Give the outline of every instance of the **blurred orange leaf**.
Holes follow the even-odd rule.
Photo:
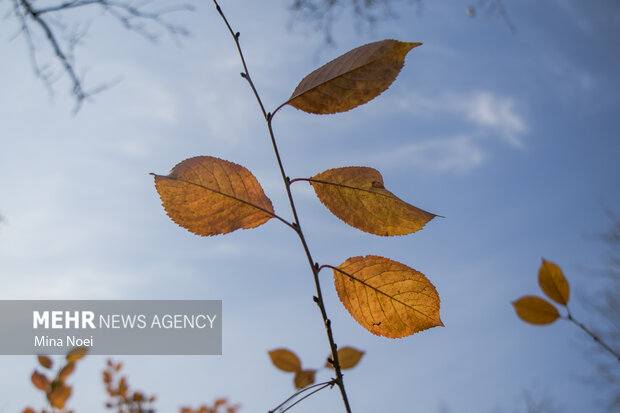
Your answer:
[[[66,356],[67,361],[71,363],[73,363],[83,358],[87,353],[89,348],[82,346],[78,347],[76,347],[71,350]]]
[[[321,202],[335,215],[346,223],[363,231],[382,236],[391,236],[408,234],[419,230],[436,215],[417,208],[401,200],[384,188],[383,179],[379,171],[368,167],[345,167],[327,170],[311,178],[310,182]]]
[[[61,382],[56,381],[52,383],[52,388],[47,397],[52,407],[60,409],[63,409],[67,400],[71,395],[72,388],[68,386]]]
[[[309,74],[298,85],[289,99],[286,103],[305,112],[320,114],[328,114],[347,111],[367,102],[373,99],[388,88],[398,75],[404,64],[405,55],[412,49],[422,43],[410,43],[393,40],[383,40],[358,47],[333,60]]]
[[[36,388],[45,392],[49,391],[50,382],[48,378],[44,375],[38,372],[39,371],[34,371],[31,377],[32,382]]]
[[[303,370],[298,372],[297,372],[294,378],[294,383],[296,388],[299,389],[309,386],[315,382],[315,370]]]
[[[560,315],[556,307],[544,299],[533,296],[524,296],[512,303],[519,317],[524,321],[532,324],[541,325],[550,324],[557,320],[560,316]]]
[[[155,175],[155,185],[168,216],[177,224],[198,235],[205,236],[229,233],[238,229],[246,229],[258,227],[274,217],[273,205],[254,176],[244,167],[222,159],[206,156],[200,156],[187,159],[178,164],[165,176]]]
[[[356,349],[352,347],[344,347],[339,349],[338,350],[338,357],[341,369],[349,369],[357,365],[361,359],[364,354],[364,352]],[[333,368],[333,365],[329,361],[326,363],[326,367]]]
[[[75,363],[71,362],[70,362],[62,368],[58,374],[58,379],[63,382],[67,379],[67,377],[71,375],[74,371],[75,367]]]
[[[22,413],[36,413],[33,409],[29,408],[25,408]]]
[[[373,334],[393,338],[401,338],[435,326],[443,326],[439,313],[440,302],[436,289],[428,279],[421,273],[401,263],[382,257],[369,255],[350,258],[334,270],[335,287],[342,303],[356,321]]]
[[[543,292],[550,298],[556,302],[565,306],[567,305],[570,297],[570,288],[568,282],[564,276],[560,267],[554,263],[543,259],[539,270],[538,279],[539,284]]]
[[[274,365],[278,368],[284,371],[289,372],[294,372],[296,373],[301,371],[301,362],[295,353],[287,349],[282,348],[269,351],[269,355]]]
[[[49,369],[51,368],[53,364],[52,360],[48,357],[43,355],[39,355],[38,358],[37,356],[39,364],[45,368]]]

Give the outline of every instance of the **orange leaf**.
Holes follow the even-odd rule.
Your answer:
[[[303,370],[298,372],[297,372],[294,378],[294,383],[296,388],[299,389],[309,386],[315,382],[315,370]]]
[[[338,357],[341,369],[349,369],[357,365],[364,354],[364,352],[351,347],[344,347],[338,350]],[[330,362],[326,362],[326,366],[333,369],[333,366]]]
[[[29,408],[25,408],[22,413],[36,413],[33,409]]]
[[[187,159],[176,165],[167,176],[155,175],[155,185],[168,216],[179,225],[198,235],[205,236],[229,233],[238,229],[246,229],[258,227],[274,217],[273,206],[255,177],[245,167],[214,157],[200,156]]]
[[[47,397],[52,407],[60,409],[63,409],[67,400],[71,395],[72,390],[70,386],[67,386],[63,383],[55,380],[52,384],[52,388]]]
[[[428,279],[421,273],[401,263],[382,257],[369,255],[365,257],[351,257],[334,271],[335,286],[342,303],[356,321],[373,334],[393,338],[401,338],[435,326],[443,326],[439,313],[440,302],[436,289]]]
[[[554,263],[543,259],[538,276],[538,282],[543,292],[550,298],[556,302],[565,306],[567,305],[570,297],[570,290],[568,282],[564,276],[560,267]]]
[[[89,348],[82,346],[79,347],[76,347],[71,350],[70,351],[66,356],[66,360],[71,363],[73,363],[83,358],[87,353]]]
[[[541,325],[550,324],[557,320],[560,316],[560,315],[556,307],[544,299],[533,296],[524,296],[512,303],[519,317],[524,321],[532,324]]]
[[[49,380],[46,376],[42,374],[37,371],[34,371],[31,377],[31,380],[35,387],[40,390],[46,392],[48,391],[50,384]]]
[[[335,215],[346,223],[363,231],[382,236],[391,236],[408,234],[419,230],[436,215],[417,208],[401,200],[384,188],[383,179],[379,171],[366,167],[345,167],[327,170],[311,178],[310,182],[321,202]]]
[[[301,372],[301,362],[295,353],[287,349],[282,348],[270,351],[269,355],[274,365],[278,368],[284,371],[291,372]]]
[[[43,355],[39,355],[38,358],[37,356],[39,364],[45,368],[49,369],[51,368],[53,364],[52,360],[48,357]]]
[[[398,75],[404,64],[405,55],[412,49],[422,43],[410,43],[393,40],[384,40],[364,45],[352,50],[328,63],[306,76],[298,85],[288,101],[284,103],[309,113],[326,114],[348,111],[373,99],[388,88]]]
[[[74,371],[75,367],[75,363],[74,362],[70,362],[62,368],[58,374],[58,379],[62,382],[64,382]]]

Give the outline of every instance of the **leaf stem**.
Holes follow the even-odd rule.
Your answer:
[[[575,319],[567,308],[567,315],[566,319],[570,321],[576,325],[582,330],[586,333],[597,343],[604,349],[616,358],[620,363],[620,353],[619,353],[613,349],[606,343],[597,335],[586,327],[583,323]]]
[[[345,408],[347,413],[351,413],[351,410],[344,384],[342,371],[338,357],[337,346],[334,340],[331,325],[331,321],[327,315],[319,279],[319,266],[314,262],[303,232],[301,227],[294,200],[290,189],[291,181],[284,169],[275,138],[272,126],[273,114],[267,113],[257,90],[250,76],[247,66],[239,41],[240,36],[239,32],[234,32],[217,1],[213,0],[217,10],[224,21],[235,42],[244,70],[241,76],[249,83],[266,121],[272,145],[286,190],[294,220],[293,224],[296,228],[296,230],[312,271],[317,294],[315,301],[320,309],[330,346],[334,363],[334,367],[336,374],[335,382],[339,387]]]

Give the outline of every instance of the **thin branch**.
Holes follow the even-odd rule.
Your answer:
[[[25,37],[30,53],[31,62],[36,76],[40,78],[52,95],[53,73],[40,65],[36,56],[37,50],[30,24],[34,25],[44,34],[47,44],[55,59],[61,67],[60,75],[67,74],[71,87],[71,91],[76,103],[74,112],[79,111],[83,102],[88,98],[111,86],[114,82],[110,82],[88,90],[84,88],[83,81],[77,72],[73,56],[73,50],[85,33],[69,33],[66,40],[61,40],[62,36],[67,35],[68,30],[64,25],[60,25],[58,18],[66,11],[77,8],[91,6],[100,8],[122,24],[126,29],[137,32],[153,42],[157,39],[157,34],[149,29],[148,24],[163,27],[172,37],[189,35],[188,31],[183,26],[172,24],[163,18],[164,14],[176,11],[194,10],[191,6],[183,5],[152,11],[143,10],[143,5],[134,6],[130,1],[102,0],[70,0],[46,7],[37,8],[34,0],[13,0],[13,13],[20,23],[22,33]]]
[[[280,409],[290,401],[299,395],[311,389],[321,386],[324,386],[320,390],[330,385],[336,384],[335,379],[325,382],[314,384],[304,388],[296,392],[285,400],[280,404],[273,409],[267,413],[274,413]],[[302,400],[304,399],[299,399]]]
[[[280,412],[283,413],[289,410],[302,401],[316,393],[329,386],[330,386],[330,383],[328,383],[306,395],[295,402]]]
[[[567,309],[568,313],[566,319],[570,321],[576,325],[586,333],[598,344],[604,349],[612,355],[620,362],[620,353],[619,353],[613,349],[607,344],[597,335],[590,330],[582,323],[573,318],[572,314]]]
[[[301,227],[295,204],[290,187],[290,180],[284,169],[275,138],[272,126],[273,117],[271,113],[267,113],[260,97],[249,73],[246,62],[241,49],[239,41],[240,33],[233,30],[218,3],[217,0],[213,0],[214,5],[225,23],[236,44],[239,55],[243,65],[244,71],[241,75],[249,84],[256,98],[265,119],[276,158],[286,190],[294,220],[293,224],[296,228],[296,230],[312,271],[317,294],[314,299],[320,309],[334,361],[334,367],[336,374],[336,383],[339,387],[345,408],[347,413],[351,413],[351,410],[344,384],[342,372],[338,356],[337,347],[333,337],[333,333],[331,327],[331,320],[328,318],[322,294],[319,278],[318,264],[314,262]]]

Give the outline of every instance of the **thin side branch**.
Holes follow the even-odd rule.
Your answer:
[[[327,387],[328,386],[332,386],[336,384],[335,378],[331,380],[326,382],[314,384],[304,388],[296,392],[285,400],[280,404],[273,409],[267,413],[274,413],[279,412],[281,413],[289,409],[302,400],[319,391]],[[298,396],[316,387],[322,387],[319,389],[314,391],[298,400],[290,406],[283,410],[284,406],[292,400]]]
[[[172,12],[194,10],[191,6],[182,4],[174,7],[161,9],[156,11],[149,11],[144,9],[144,4],[135,5],[131,0],[73,0],[61,2],[55,5],[37,8],[35,0],[13,0],[13,15],[20,23],[20,33],[24,35],[30,53],[31,63],[36,76],[40,79],[51,93],[53,89],[52,84],[65,74],[71,85],[71,93],[75,101],[74,111],[78,112],[85,100],[109,87],[110,82],[91,89],[85,89],[83,79],[78,74],[73,56],[73,50],[85,34],[85,32],[69,32],[67,26],[60,23],[66,11],[78,8],[91,7],[97,7],[117,20],[127,29],[138,33],[152,41],[157,40],[158,35],[154,28],[158,27],[163,29],[173,37],[190,35],[188,31],[182,26],[174,24],[165,19],[165,15]],[[54,73],[48,65],[42,66],[37,57],[38,49],[35,34],[35,29],[44,35],[44,43],[51,52],[55,61],[60,65],[60,73]]]
[[[612,355],[620,362],[620,353],[619,353],[613,349],[606,343],[596,334],[589,329],[582,323],[575,319],[573,317],[569,311],[566,319],[570,321],[576,325],[587,334],[598,344],[604,349]]]

